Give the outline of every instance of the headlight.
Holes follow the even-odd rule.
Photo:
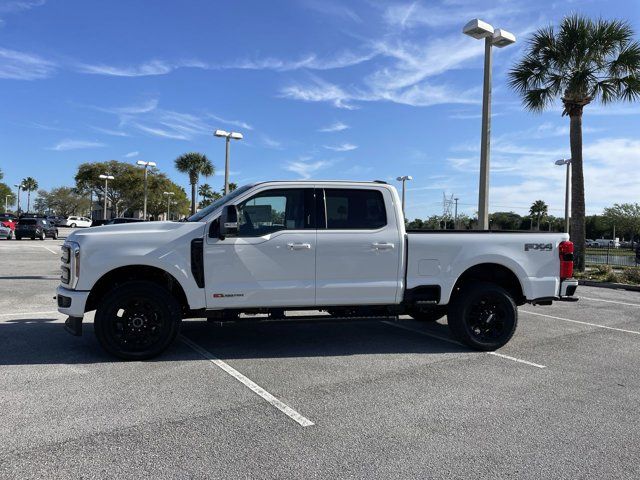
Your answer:
[[[69,284],[70,282],[70,269],[66,267],[62,266],[64,267],[61,267],[61,282],[65,284]]]
[[[71,256],[70,247],[66,245],[62,245],[62,252],[61,259],[62,263],[67,264],[70,262]]]

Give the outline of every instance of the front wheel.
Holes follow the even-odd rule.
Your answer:
[[[463,287],[451,302],[448,313],[448,322],[450,330],[457,339],[469,346],[478,350],[489,351],[495,350],[506,344],[514,334],[517,324],[517,307],[512,297],[506,290],[499,286],[491,283],[475,282]]]
[[[169,291],[159,285],[149,282],[132,281],[121,284],[109,292],[100,303],[96,311],[94,322],[95,333],[100,344],[109,353],[124,360],[143,360],[157,356],[173,343],[179,333],[181,318],[181,309],[179,304]]]
[[[76,228],[76,223],[73,223],[69,226],[72,228]]]
[[[43,229],[40,233],[39,237],[38,238],[43,241],[44,240],[46,239],[46,235],[44,230]]]
[[[53,231],[52,238],[53,240],[57,240],[58,236],[58,231],[57,229]]]

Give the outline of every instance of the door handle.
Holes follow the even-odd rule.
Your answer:
[[[288,243],[287,246],[290,250],[300,250],[311,249],[311,244],[307,243]]]
[[[376,250],[389,250],[394,248],[394,244],[392,243],[378,242],[372,243],[372,247]]]

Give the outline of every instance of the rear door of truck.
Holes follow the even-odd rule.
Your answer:
[[[403,247],[390,190],[367,185],[343,187],[333,186],[317,187],[318,219],[316,263],[316,305],[359,305],[394,304],[400,284],[400,260]]]

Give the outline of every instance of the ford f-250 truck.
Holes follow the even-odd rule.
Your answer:
[[[146,359],[162,353],[176,338],[183,318],[238,318],[239,313],[267,313],[274,318],[284,316],[287,310],[322,310],[339,317],[407,314],[417,320],[434,321],[445,315],[454,337],[477,350],[495,350],[509,341],[517,326],[517,306],[525,303],[549,304],[554,300],[573,299],[578,283],[573,277],[573,245],[565,233],[469,231],[407,231],[396,188],[383,182],[275,181],[243,186],[182,222],[151,222],[106,226],[75,231],[63,244],[61,284],[57,290],[58,310],[69,316],[65,324],[68,331],[80,336],[85,312],[95,310],[94,329],[100,344],[110,353],[124,359]]]

